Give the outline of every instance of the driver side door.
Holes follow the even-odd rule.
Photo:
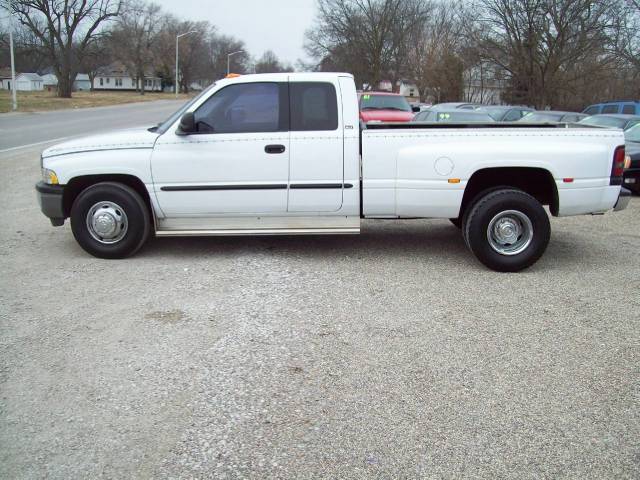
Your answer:
[[[288,88],[286,82],[254,82],[229,85],[215,92],[194,111],[196,132],[186,135],[171,129],[161,136],[156,143],[151,162],[155,193],[160,207],[167,217],[269,214],[281,214],[287,211],[287,195],[289,168],[289,132]]]

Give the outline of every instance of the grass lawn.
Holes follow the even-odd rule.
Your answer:
[[[148,92],[143,95],[133,92],[95,91],[97,92],[83,91],[73,92],[72,98],[60,98],[56,96],[55,92],[41,91],[28,92],[24,91],[17,91],[18,112],[30,112],[63,109],[92,107],[166,99],[175,99],[175,94],[169,93]],[[0,113],[10,112],[12,107],[11,90],[0,90]],[[191,96],[180,93],[179,98],[186,99]]]

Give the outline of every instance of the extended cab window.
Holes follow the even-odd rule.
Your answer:
[[[291,120],[290,127],[291,131],[311,131],[336,130],[338,126],[337,99],[336,91],[333,84],[321,82],[293,82],[289,84],[290,98],[290,110]]]
[[[217,92],[195,111],[196,126],[199,133],[238,133],[275,132],[281,130],[281,86],[277,83],[258,82],[230,85]]]

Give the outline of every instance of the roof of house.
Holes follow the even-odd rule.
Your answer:
[[[89,75],[85,73],[78,73],[75,80],[78,81],[89,81]]]
[[[32,73],[26,72],[28,73],[21,73],[15,76],[18,77],[24,77],[31,81],[41,81],[43,80],[41,76],[36,73]]]

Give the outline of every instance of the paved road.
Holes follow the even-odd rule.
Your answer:
[[[445,221],[365,222],[362,236],[315,237],[154,239],[132,259],[111,262],[87,256],[75,243],[68,225],[54,229],[38,211],[32,186],[40,175],[36,148],[0,154],[4,180],[0,192],[3,215],[0,248],[0,478],[257,478],[382,478],[640,478],[640,274],[640,198],[634,198],[628,211],[602,216],[552,219],[553,234],[547,254],[533,268],[518,274],[499,274],[483,268],[465,248],[458,230]]]
[[[93,132],[134,127],[138,126],[153,125],[165,119],[185,102],[184,100],[161,100],[159,101],[129,104],[106,107],[55,111],[36,113],[13,113],[0,115],[0,151],[62,138],[85,135]]]

